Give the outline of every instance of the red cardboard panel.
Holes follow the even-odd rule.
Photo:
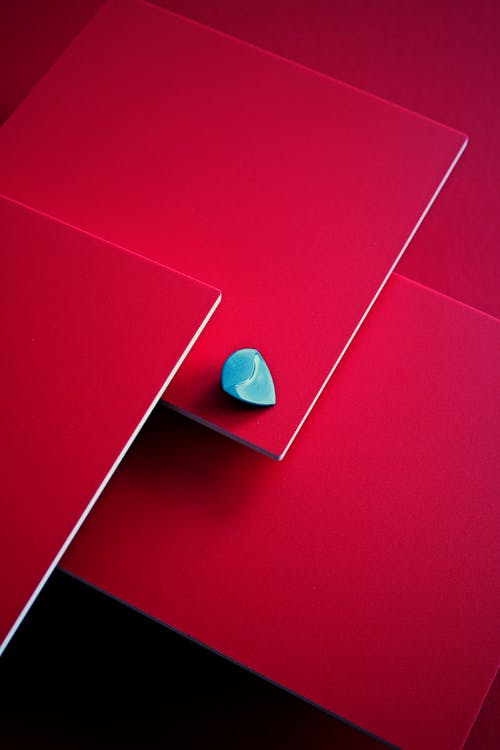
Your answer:
[[[3,199],[0,203],[1,250],[0,305],[2,431],[0,441],[0,652],[6,644],[146,418],[220,299],[219,291]]]
[[[500,481],[498,404],[500,359],[500,322],[395,275],[357,337],[286,460],[278,465],[165,410],[151,420],[62,562],[68,571],[304,697],[405,750],[457,750],[462,746],[495,672],[500,644],[498,582],[500,578],[498,486]]]
[[[422,0],[419,4],[390,0],[375,4],[360,0],[347,3],[318,0],[253,0],[250,6],[247,0],[155,0],[158,4],[308,66],[468,132],[472,143],[453,181],[453,189],[447,189],[405,253],[397,271],[500,318],[500,299],[497,281],[500,274],[500,255],[497,251],[500,215],[497,209],[497,186],[500,182],[500,154],[497,123],[500,116],[500,99],[490,93],[496,90],[497,71],[500,65],[500,5],[494,0],[462,0],[458,13],[454,0]],[[4,68],[0,83],[0,116],[5,120],[95,11],[103,0],[45,0],[42,6],[37,0],[19,0],[0,6],[0,67]]]
[[[107,3],[7,122],[0,133],[1,191],[52,215],[222,287],[225,295],[225,306],[168,391],[168,402],[175,408],[277,459],[284,455],[407,244],[465,147],[466,136],[343,84],[144,3],[125,0]],[[235,348],[256,347],[268,362],[275,380],[278,402],[274,408],[249,410],[236,405],[220,392],[219,377],[223,361]]]
[[[500,172],[498,72],[500,68],[500,4],[495,0],[461,0],[459,5],[453,0],[387,0],[383,2],[324,0],[245,0],[155,0],[161,5],[327,74],[465,131],[469,135],[470,143],[459,170],[412,242],[398,267],[398,272],[500,318],[500,296],[497,289],[500,274],[498,190]]]

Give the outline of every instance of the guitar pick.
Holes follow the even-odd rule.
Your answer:
[[[246,348],[235,351],[229,356],[223,366],[221,380],[222,389],[228,394],[239,401],[258,406],[271,406],[276,404],[276,397],[274,383],[269,369],[262,355],[256,349]]]

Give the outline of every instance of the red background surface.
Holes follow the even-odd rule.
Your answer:
[[[389,1],[384,3],[366,2],[336,3],[315,0],[305,3],[294,0],[245,2],[226,0],[220,2],[171,0],[166,4],[171,8],[352,83],[468,132],[472,140],[460,165],[462,174],[451,177],[448,194],[442,196],[409,248],[399,270],[442,291],[492,313],[499,315],[498,278],[499,274],[497,193],[500,177],[498,122],[500,112],[497,81],[499,62],[500,13],[496,2],[463,2],[458,6],[450,0],[417,3]],[[20,0],[0,5],[0,111],[3,118],[8,115],[101,3],[94,0],[44,0]],[[483,750],[491,748],[471,736],[468,746]],[[490,741],[495,732],[496,714],[490,714]]]

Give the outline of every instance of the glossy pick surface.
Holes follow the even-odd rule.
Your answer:
[[[236,351],[228,357],[224,364],[221,379],[222,389],[231,396],[240,401],[258,406],[270,406],[276,404],[276,397],[274,383],[269,369],[263,357],[257,350],[250,348],[244,348]]]

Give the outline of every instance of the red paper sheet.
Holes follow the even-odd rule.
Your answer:
[[[454,0],[422,0],[418,3],[389,0],[377,4],[359,0],[342,1],[307,0],[252,0],[251,7],[247,0],[155,0],[157,4],[349,83],[465,131],[472,142],[452,182],[454,188],[446,190],[405,253],[397,271],[500,318],[498,235],[500,231],[497,190],[500,179],[500,154],[497,123],[500,117],[500,98],[495,95],[500,58],[500,5],[494,0],[462,0],[459,10]],[[43,0],[19,0],[0,6],[0,67],[4,69],[0,84],[0,117],[6,119],[91,17],[103,0]]]
[[[63,567],[79,577],[340,716],[406,750],[458,750],[463,743],[495,673],[500,645],[498,583],[500,579],[498,487],[500,483],[498,400],[500,361],[500,322],[395,275],[388,285],[285,461],[277,465],[174,414],[160,412],[151,420],[63,561]]]
[[[275,458],[283,457],[408,242],[466,145],[465,135],[372,96],[146,4],[123,0],[107,3],[0,130],[1,191],[50,214],[214,284],[224,290],[224,307],[169,389],[168,402],[177,409]],[[269,410],[244,409],[230,401],[218,388],[222,363],[233,350],[245,347],[257,348],[266,359],[275,379],[278,404]]]
[[[0,198],[1,263],[0,284],[0,332],[2,363],[0,384],[2,424],[0,443],[0,652],[4,647],[133,439],[221,298],[215,289]]]

